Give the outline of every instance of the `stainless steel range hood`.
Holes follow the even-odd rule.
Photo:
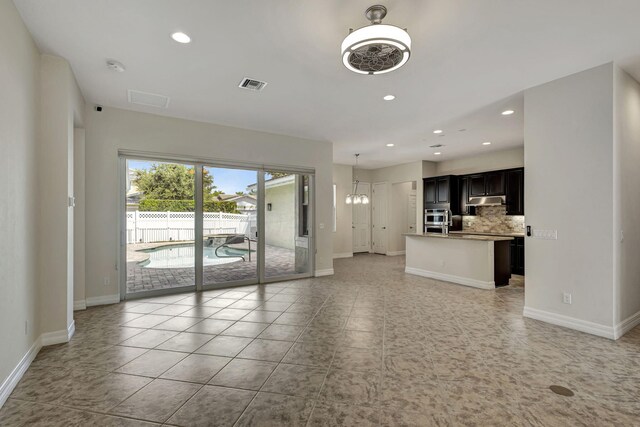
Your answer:
[[[472,206],[498,206],[506,204],[506,196],[487,196],[483,197],[473,197],[469,198],[467,205]]]

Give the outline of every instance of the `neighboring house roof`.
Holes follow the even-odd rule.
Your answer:
[[[265,188],[271,188],[286,185],[293,184],[295,181],[295,175],[291,174],[283,177],[277,178],[273,178],[269,180],[265,181]],[[250,191],[257,191],[257,184],[251,184],[246,188]]]

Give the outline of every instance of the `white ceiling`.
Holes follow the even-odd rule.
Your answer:
[[[236,0],[232,1],[180,0],[14,0],[41,51],[65,57],[70,62],[87,102],[98,104],[333,142],[335,163],[352,163],[355,151],[361,153],[361,165],[372,168],[418,160],[441,160],[522,145],[522,91],[529,87],[614,60],[640,80],[640,0],[391,0],[382,2],[389,9],[385,23],[406,27],[413,39],[412,58],[402,69],[381,76],[363,76],[348,71],[341,63],[339,48],[349,29],[367,25],[363,12],[374,0]],[[144,108],[127,103],[127,88],[170,96],[168,109]],[[268,86],[258,94],[236,88],[243,76],[268,81]],[[122,74],[109,71],[104,64],[107,58],[121,61],[128,70]],[[178,30],[188,33],[194,42],[182,46],[168,37]],[[436,159],[428,146],[435,143],[447,144]],[[515,108],[518,114],[506,118],[498,114],[506,107]],[[446,129],[444,138],[431,134],[436,127]],[[392,93],[398,98],[388,103],[381,98]],[[487,148],[479,145],[487,139],[494,143]],[[384,147],[389,142],[397,144],[393,149]]]

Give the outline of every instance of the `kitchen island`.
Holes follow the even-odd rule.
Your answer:
[[[510,277],[510,258],[509,243],[514,237],[459,234],[449,234],[429,233],[419,234],[407,233],[406,238],[406,263],[405,272],[411,274],[483,289],[493,289],[497,286],[507,285]]]

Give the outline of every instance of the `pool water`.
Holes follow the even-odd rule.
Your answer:
[[[149,259],[141,263],[142,268],[194,268],[195,264],[195,248],[193,244],[185,245],[170,245],[143,251],[149,254]],[[221,257],[219,258],[215,252],[216,247],[211,247],[205,246],[203,249],[203,266],[218,265],[242,261],[242,255],[248,261],[248,251],[244,250],[225,247],[219,249],[218,253]]]

